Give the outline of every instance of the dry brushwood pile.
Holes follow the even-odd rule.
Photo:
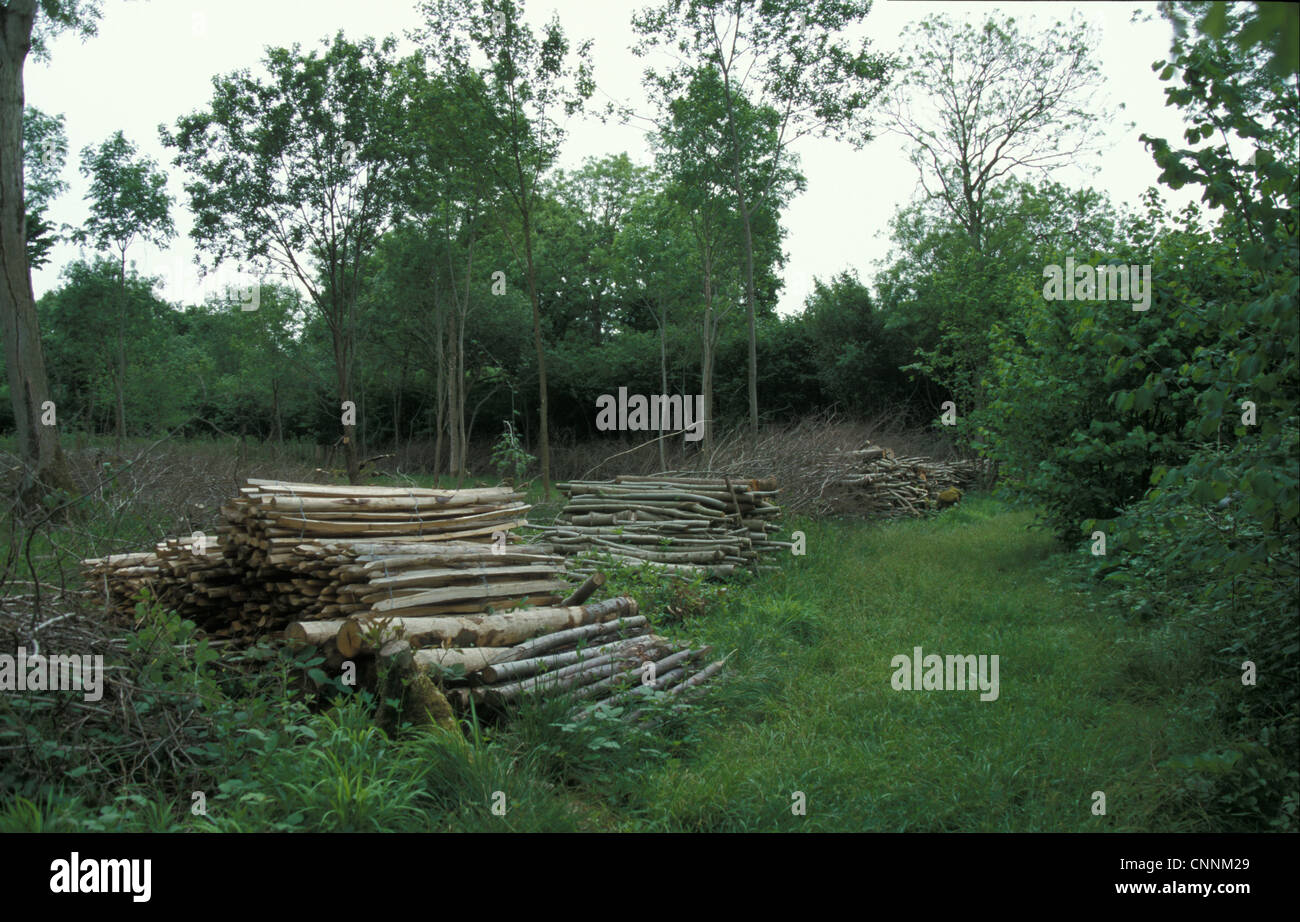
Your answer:
[[[760,569],[760,556],[790,546],[770,538],[780,527],[774,520],[781,510],[771,499],[778,493],[775,481],[673,474],[641,476],[623,475],[611,481],[575,481],[556,485],[568,500],[552,525],[540,531],[560,554],[595,553],[624,564],[649,564],[670,572],[701,573],[718,577],[730,576],[740,568]],[[577,563],[574,572],[590,572],[595,564]]]
[[[936,461],[924,458],[898,458],[887,448],[868,445],[862,449],[837,452],[825,459],[818,474],[823,479],[819,505],[828,513],[869,517],[921,516],[929,511],[951,505],[959,501],[964,491],[988,475],[988,462],[979,460]]]
[[[291,621],[339,618],[375,611],[467,612],[560,600],[562,559],[534,551],[524,555],[504,546],[499,537],[525,523],[523,496],[505,487],[454,491],[363,486],[342,486],[247,480],[238,497],[222,507],[217,541],[199,536],[165,539],[151,552],[115,555],[81,562],[89,586],[105,590],[111,609],[129,615],[143,589],[214,637],[246,637],[283,630]]]

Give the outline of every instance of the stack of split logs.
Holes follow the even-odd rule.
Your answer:
[[[821,503],[825,511],[837,514],[884,517],[920,516],[931,510],[951,505],[959,501],[963,491],[980,482],[989,472],[988,462],[979,460],[936,461],[924,458],[898,458],[887,448],[868,445],[861,450],[838,452],[826,460]]]
[[[285,632],[287,637],[318,643],[336,637],[345,658],[359,652],[355,641],[371,622],[387,620],[405,621],[436,620],[458,615],[490,615],[526,606],[558,604],[568,590],[562,575],[563,559],[534,549],[462,542],[392,544],[351,541],[301,546],[302,554],[291,566],[300,581],[320,584]]]
[[[340,626],[346,618],[393,612],[420,615],[475,612],[557,602],[562,596],[561,559],[537,553],[522,555],[507,551],[507,533],[523,524],[528,506],[508,487],[442,491],[432,489],[294,484],[250,479],[238,498],[221,509],[226,523],[219,528],[224,552],[268,595],[273,624],[261,627],[282,630],[291,622],[318,621]]]
[[[202,627],[207,625],[229,607],[241,605],[251,594],[242,584],[241,571],[222,555],[221,550],[211,538],[197,533],[189,538],[168,538],[157,544],[153,552],[126,553],[81,561],[87,586],[105,593],[108,609],[129,617],[145,591],[167,608],[179,611]]]
[[[532,547],[526,555],[505,544],[510,531],[524,523],[523,496],[506,487],[451,491],[360,486],[340,486],[248,480],[235,500],[224,506],[216,540],[203,534],[161,542],[152,553],[119,555],[82,562],[90,586],[105,588],[111,607],[121,612],[131,611],[142,589],[215,636],[247,636],[283,630],[293,621],[332,619],[394,610],[417,614],[473,612],[560,601],[566,584],[559,578],[563,560]]]
[[[576,481],[557,485],[569,499],[552,526],[541,531],[557,552],[570,555],[586,552],[629,565],[650,564],[665,571],[723,577],[731,575],[739,568],[766,569],[758,565],[762,554],[781,550],[790,544],[772,540],[780,508],[771,500],[777,493],[776,481],[669,474],[618,477],[613,481]],[[570,568],[577,572],[590,572],[598,562],[580,563]]]

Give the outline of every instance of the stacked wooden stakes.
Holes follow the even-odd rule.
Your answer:
[[[530,556],[527,562],[503,553],[507,533],[522,524],[528,507],[520,495],[505,487],[453,491],[379,487],[342,487],[249,480],[237,499],[222,509],[226,522],[219,530],[225,552],[270,594],[278,617],[275,629],[284,629],[290,621],[338,619],[370,612],[374,608],[412,608],[414,613],[475,612],[494,604],[505,606],[555,601],[561,586],[558,560]],[[383,562],[389,556],[401,562],[386,572]]]
[[[374,624],[381,622],[415,625],[422,620],[488,615],[531,605],[551,605],[560,601],[568,584],[562,577],[562,558],[531,549],[459,542],[432,544],[389,544],[354,541],[332,543],[310,548],[311,554],[296,564],[296,572],[316,575],[323,586],[313,605],[284,629],[288,638],[322,644],[341,635],[354,639]],[[337,642],[345,658],[356,654],[355,643]],[[532,610],[509,616],[522,618]]]
[[[480,685],[454,690],[462,706],[472,699],[499,706],[529,695],[570,694],[581,712],[588,714],[599,704],[609,706],[644,702],[654,691],[663,691],[671,698],[689,699],[724,666],[725,659],[708,662],[712,647],[691,648],[676,644],[650,632],[647,620],[639,615],[538,637],[501,656],[479,673]],[[639,709],[627,715],[633,720],[640,714]]]
[[[180,611],[203,628],[215,632],[225,623],[227,611],[252,599],[253,592],[243,585],[241,571],[223,556],[221,549],[211,537],[199,535],[185,538],[168,538],[157,544],[154,551],[120,554],[82,561],[83,575],[89,587],[104,591],[108,609],[124,616],[132,616],[142,592],[147,591],[165,607]]]
[[[703,573],[720,577],[732,575],[738,568],[771,569],[758,565],[762,554],[781,550],[789,544],[772,540],[771,535],[780,528],[773,519],[781,510],[772,500],[777,492],[775,481],[699,477],[675,474],[618,477],[613,481],[576,481],[557,485],[568,498],[554,525],[540,530],[557,551],[566,555],[592,551],[620,563],[650,564],[669,572]],[[576,572],[590,572],[597,564],[593,562],[573,567]]]
[[[897,458],[886,448],[869,445],[863,449],[836,453],[827,463],[822,497],[830,512],[876,517],[920,516],[933,509],[951,504],[960,498],[961,491],[980,481],[988,472],[988,462],[974,460],[941,462],[923,458]]]

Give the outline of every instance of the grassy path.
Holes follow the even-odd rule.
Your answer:
[[[1106,613],[1093,596],[1058,578],[1063,565],[1047,535],[1026,529],[1031,517],[978,498],[934,520],[890,524],[804,523],[809,550],[784,572],[736,594],[723,609],[690,625],[721,649],[735,650],[736,674],[723,719],[711,722],[687,759],[669,761],[646,773],[601,825],[678,830],[1019,831],[1149,830],[1181,828],[1156,763],[1210,731],[1173,718],[1176,681],[1134,668],[1142,629]],[[916,647],[939,654],[999,654],[1000,696],[987,702],[971,691],[899,691],[891,688],[891,659]],[[1092,815],[1093,791],[1105,792],[1107,816]],[[806,794],[807,816],[792,814],[794,791]]]

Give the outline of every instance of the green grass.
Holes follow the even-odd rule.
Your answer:
[[[1193,722],[1171,723],[1181,678],[1168,669],[1135,684],[1129,663],[1141,630],[1117,618],[1094,598],[1055,578],[1064,564],[1047,535],[1025,530],[1031,517],[979,499],[935,519],[888,524],[797,523],[808,534],[808,554],[792,560],[785,571],[732,596],[723,609],[696,624],[701,637],[735,654],[722,718],[709,720],[691,758],[669,761],[644,777],[639,792],[612,823],[620,828],[679,830],[869,830],[1058,831],[1178,828],[1155,766],[1166,754],[1213,742]],[[891,687],[891,658],[920,646],[927,652],[1000,655],[1000,698],[987,703],[974,692],[898,692]],[[1106,794],[1107,816],[1091,815],[1092,792]],[[792,814],[794,791],[806,795],[807,816]]]
[[[229,733],[244,740],[238,758],[209,767],[209,817],[192,816],[186,800],[172,810],[159,792],[123,787],[114,803],[82,803],[68,790],[0,803],[0,829],[70,829],[90,827],[253,831],[259,829],[520,830],[1160,831],[1216,828],[1162,760],[1224,745],[1216,724],[1185,690],[1199,679],[1185,640],[1165,623],[1126,618],[1078,576],[1077,560],[1059,553],[1049,534],[1028,529],[1032,516],[983,497],[968,497],[961,506],[930,519],[887,523],[795,520],[786,524],[807,533],[807,555],[785,559],[781,572],[704,591],[706,611],[682,623],[648,610],[659,632],[706,642],[731,655],[724,680],[696,707],[647,733],[614,721],[572,722],[563,702],[539,702],[497,729],[478,727],[468,743],[418,729],[390,740],[370,726],[368,712],[356,703],[317,715],[269,702],[256,726],[248,725],[248,704],[231,703]],[[999,655],[1000,697],[987,703],[975,692],[895,691],[891,659],[917,646],[929,653]],[[1106,816],[1092,814],[1094,791],[1105,792]],[[792,793],[805,795],[807,815],[793,815]],[[507,798],[504,817],[490,810],[498,790]]]

